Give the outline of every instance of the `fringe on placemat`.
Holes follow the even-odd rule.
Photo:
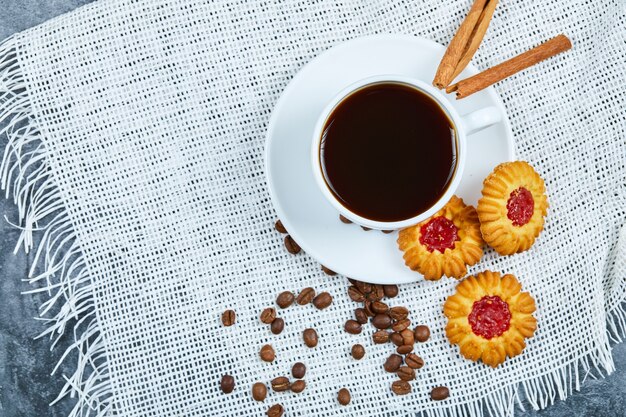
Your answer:
[[[15,226],[22,230],[14,252],[22,249],[27,253],[36,250],[27,281],[37,288],[24,293],[46,293],[49,298],[40,307],[40,319],[46,323],[46,329],[39,337],[50,336],[52,349],[70,329],[73,333],[73,342],[64,353],[52,373],[69,357],[78,356],[74,374],[70,376],[62,375],[66,382],[52,405],[68,395],[77,401],[69,416],[74,417],[94,416],[103,417],[111,411],[111,389],[104,343],[96,316],[92,292],[92,281],[88,271],[70,219],[65,209],[47,161],[47,154],[34,118],[26,87],[26,80],[20,69],[15,40],[13,36],[0,45],[0,127],[0,135],[7,135],[8,141],[0,167],[0,184],[7,198],[11,198],[18,209],[18,222]],[[36,245],[33,237],[35,233],[40,239]]]
[[[626,303],[617,301],[617,305],[612,306],[608,306],[609,310],[607,317],[607,327],[609,332],[609,336],[614,343],[621,343],[626,337]],[[611,267],[608,272],[609,276],[616,280],[626,281],[626,223],[620,229],[618,241],[610,260]]]

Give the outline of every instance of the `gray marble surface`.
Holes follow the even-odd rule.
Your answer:
[[[49,374],[69,343],[69,339],[63,339],[55,350],[51,351],[48,339],[34,339],[44,328],[42,322],[32,319],[38,316],[38,307],[46,297],[41,295],[21,295],[21,291],[29,290],[29,286],[24,281],[33,258],[20,252],[16,255],[12,254],[19,232],[0,219],[0,417],[21,417],[66,416],[72,408],[72,399],[66,399],[51,407],[48,405],[56,396],[64,382],[61,375],[71,373],[73,358],[69,359],[54,376]],[[581,391],[576,393],[565,401],[561,401],[542,411],[519,411],[515,414],[520,417],[540,416],[547,417],[593,416],[600,417],[626,417],[626,343],[613,348],[617,371],[606,379],[586,381]],[[0,40],[14,33],[31,27],[86,3],[91,0],[0,0]],[[0,198],[0,215],[7,216],[9,220],[16,220],[17,214],[12,202]],[[6,138],[2,137],[0,141],[0,150],[4,149]]]

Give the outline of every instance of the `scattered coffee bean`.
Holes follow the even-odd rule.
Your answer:
[[[231,310],[227,310],[225,311],[224,311],[221,317],[222,324],[227,327],[230,326],[234,325],[236,321],[236,315],[235,311]]]
[[[281,220],[277,220],[275,224],[275,229],[279,232],[283,234],[287,233],[287,231],[283,224],[282,224]]]
[[[318,336],[315,330],[311,328],[310,328],[303,330],[303,339],[306,345],[310,348],[317,346],[318,342]]]
[[[342,215],[340,213],[339,217],[341,221],[342,222],[346,224],[350,224],[353,222]]]
[[[300,379],[304,377],[306,372],[306,365],[300,362],[296,362],[292,367],[292,376],[295,378]]]
[[[276,310],[273,308],[267,308],[262,311],[262,312],[260,316],[261,323],[262,322],[266,324],[270,324],[275,320],[276,316]]]
[[[381,285],[373,285],[372,287],[372,291],[370,292],[366,295],[366,299],[373,302],[376,301],[380,301],[384,297],[384,293],[383,289]]]
[[[344,388],[343,388],[339,390],[338,395],[337,397],[340,404],[345,406],[349,404],[351,400],[351,395],[348,389]]]
[[[411,345],[411,346],[415,343],[414,334],[411,330],[407,328],[401,331],[400,334],[402,337],[402,344],[405,345]]]
[[[397,285],[383,285],[383,290],[385,297],[391,298],[395,298],[398,294],[399,293],[399,289]]]
[[[263,346],[262,347],[260,351],[260,356],[263,361],[268,362],[273,362],[275,358],[275,352],[272,346],[268,344],[267,344]]]
[[[281,308],[284,309],[288,307],[294,303],[295,297],[293,293],[289,291],[284,291],[279,294],[276,301],[277,305]]]
[[[300,246],[295,241],[290,235],[286,235],[284,239],[284,244],[288,252],[292,254],[298,254],[301,250]]]
[[[365,296],[371,292],[372,292],[372,284],[367,283],[360,281],[355,281],[354,284]]]
[[[366,315],[370,317],[374,317],[375,315],[375,314],[371,309],[371,302],[367,300],[364,303],[364,304],[363,308],[366,313]]]
[[[267,388],[265,384],[260,382],[258,382],[252,385],[252,394],[253,398],[257,401],[264,401],[267,395]]]
[[[374,343],[379,344],[387,343],[389,340],[389,333],[385,330],[378,330],[372,336]]]
[[[359,308],[355,309],[355,320],[361,324],[365,324],[368,322],[368,318],[367,314],[363,308]]]
[[[430,337],[430,331],[428,326],[422,325],[420,325],[415,327],[414,331],[414,335],[415,339],[419,342],[426,342]]]
[[[396,230],[381,230],[382,233],[387,234],[393,233]]]
[[[270,417],[282,417],[284,413],[284,409],[282,405],[280,404],[276,404],[272,406],[266,411],[267,416]]]
[[[411,353],[413,349],[413,345],[400,345],[402,346],[398,346],[396,350],[398,354],[404,355],[405,354]]]
[[[389,315],[392,319],[397,320],[402,320],[407,318],[409,313],[408,309],[406,307],[400,306],[396,306],[398,307],[392,307],[389,311]]]
[[[406,365],[413,369],[418,369],[422,368],[424,364],[424,360],[420,357],[414,353],[410,353],[405,357],[405,361]]]
[[[308,304],[312,301],[315,296],[315,291],[312,287],[303,288],[296,298],[296,303],[300,305],[304,305]]]
[[[321,268],[324,273],[330,276],[335,276],[337,273],[334,271],[328,268],[323,265],[322,264]]]
[[[411,321],[407,318],[397,321],[393,324],[392,329],[396,332],[400,332],[406,329],[410,326]]]
[[[369,231],[373,229],[363,226],[361,226],[362,230],[367,231]]]
[[[391,318],[386,314],[377,314],[373,317],[372,322],[372,324],[378,329],[386,329],[390,327],[392,322]]]
[[[354,359],[359,360],[363,358],[365,354],[365,349],[362,345],[358,344],[356,344],[352,346],[351,350],[351,354]]]
[[[313,298],[312,302],[313,304],[316,308],[321,310],[326,308],[332,304],[333,299],[331,295],[327,292],[322,292]]]
[[[403,339],[401,334],[395,332],[390,334],[390,339],[394,345],[398,346],[402,346],[404,343]]]
[[[373,312],[378,314],[382,313],[386,313],[389,309],[388,305],[383,302],[379,301],[373,301],[371,304],[371,308]]]
[[[444,400],[449,397],[449,390],[448,388],[444,386],[440,386],[433,389],[430,394],[432,400],[439,401]]]
[[[355,302],[362,302],[366,299],[365,298],[364,294],[355,286],[350,286],[348,289],[348,294],[351,300]]]
[[[295,393],[301,393],[306,388],[306,384],[304,380],[297,380],[292,383],[290,387],[291,391]]]
[[[290,382],[288,378],[283,376],[284,377],[279,377],[275,378],[271,381],[271,385],[272,389],[276,392],[281,392],[286,391],[288,390],[290,386]]]
[[[389,356],[384,364],[384,367],[385,371],[390,372],[396,372],[402,364],[402,360],[403,361],[401,356],[396,354],[393,354]]]
[[[220,382],[220,387],[223,392],[226,393],[231,393],[234,389],[235,385],[235,381],[233,377],[230,375],[223,375]]]
[[[271,324],[270,328],[272,333],[276,335],[280,334],[283,331],[284,327],[284,320],[281,318],[276,318]]]
[[[402,366],[398,369],[397,374],[397,376],[402,380],[406,381],[410,381],[415,379],[415,370],[407,366]]]
[[[393,382],[391,388],[392,392],[397,395],[405,395],[411,392],[411,386],[407,381],[399,380]]]
[[[353,320],[349,319],[351,320],[347,320],[344,326],[345,331],[348,333],[353,334],[357,334],[361,333],[362,329],[362,326],[357,321]]]

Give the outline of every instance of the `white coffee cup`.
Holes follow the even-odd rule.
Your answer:
[[[496,108],[491,106],[460,116],[448,100],[439,90],[424,82],[414,78],[398,75],[380,75],[363,79],[352,84],[341,91],[331,100],[321,113],[314,130],[311,148],[311,166],[316,183],[327,201],[342,215],[359,225],[374,229],[385,230],[392,230],[407,227],[418,223],[433,215],[445,205],[454,194],[461,180],[464,168],[466,156],[466,136],[478,131],[501,120],[500,112]],[[410,218],[389,222],[372,220],[361,216],[351,211],[342,204],[329,189],[322,170],[320,147],[324,129],[328,119],[336,107],[354,92],[364,87],[379,83],[399,83],[416,89],[432,98],[447,115],[456,130],[457,159],[454,173],[445,192],[429,209]]]

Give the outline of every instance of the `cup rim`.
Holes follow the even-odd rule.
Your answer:
[[[311,168],[318,187],[328,202],[342,215],[355,223],[369,228],[381,230],[396,230],[414,225],[432,216],[444,206],[452,197],[460,182],[464,168],[466,152],[465,148],[466,136],[461,116],[456,111],[442,93],[432,86],[416,78],[401,75],[389,74],[384,74],[364,78],[353,83],[338,92],[323,109],[314,128],[311,150]],[[405,84],[417,89],[433,98],[448,115],[455,127],[457,135],[457,154],[455,172],[444,194],[427,210],[415,216],[402,220],[389,222],[372,220],[361,216],[347,209],[335,196],[331,191],[324,177],[322,170],[319,148],[322,136],[322,131],[330,114],[342,101],[355,91],[369,85],[385,82]]]

